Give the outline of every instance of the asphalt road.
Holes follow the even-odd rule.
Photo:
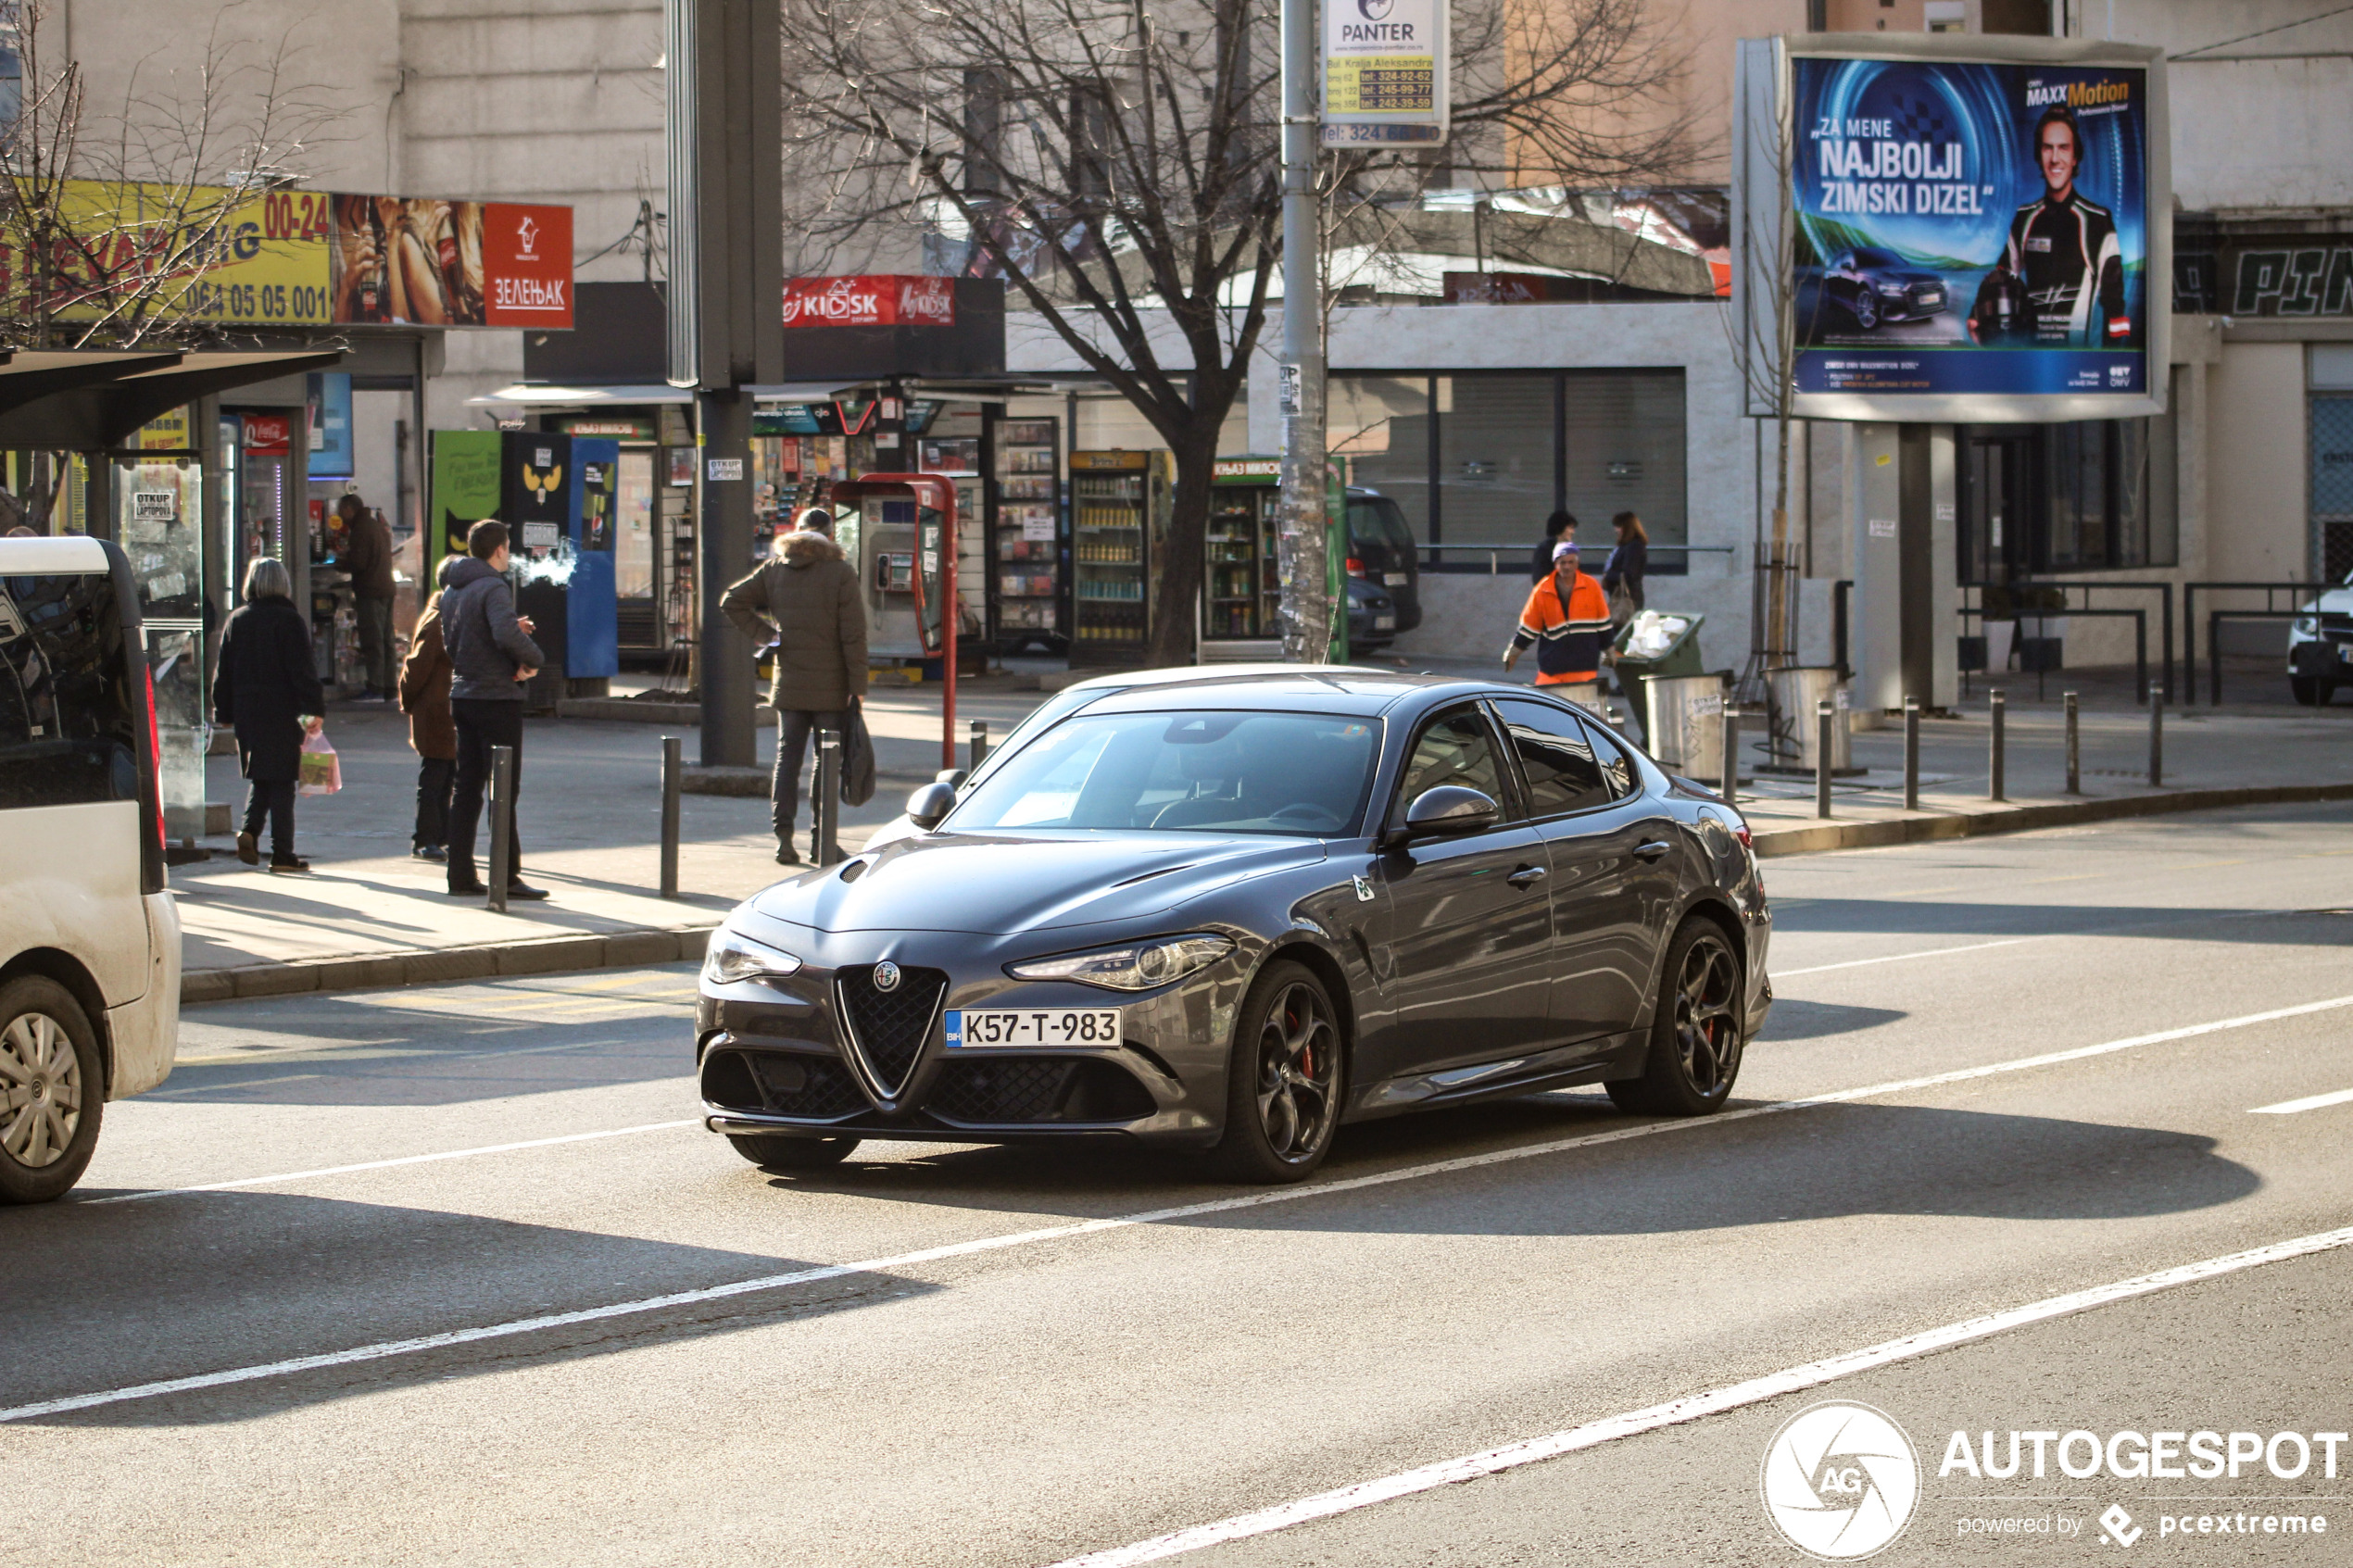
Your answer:
[[[1205,1185],[1186,1163],[1137,1156],[878,1145],[822,1176],[763,1175],[692,1123],[685,968],[209,1006],[187,1013],[181,1066],[164,1091],[117,1106],[76,1201],[0,1215],[0,1472],[9,1477],[0,1563],[1047,1564],[1208,1524],[1179,1561],[1213,1564],[1804,1563],[1767,1518],[1759,1469],[1782,1424],[1821,1400],[1861,1401],[1889,1415],[1917,1450],[1918,1498],[1882,1562],[2353,1562],[2353,1441],[2325,1477],[2315,1434],[2353,1429],[2352,1248],[2313,1250],[2067,1311],[2017,1308],[2353,1225],[2353,1100],[2280,1114],[2257,1110],[2353,1087],[2353,807],[2263,809],[1771,861],[1778,1008],[1723,1118],[1650,1124],[1584,1091],[1349,1130],[1316,1184],[1268,1193]],[[2314,1454],[2303,1474],[2167,1480],[1954,1474],[1950,1434],[2150,1432],[2301,1433]],[[1563,1432],[1502,1471],[1292,1523],[1282,1505]],[[1618,1418],[1726,1389],[1697,1419]],[[2260,1534],[2264,1515],[2326,1519],[2326,1534]],[[2246,1514],[2258,1534],[2198,1535],[2195,1519]],[[1900,1490],[1872,1449],[1871,1496]],[[2101,1537],[2112,1503],[2133,1549]]]

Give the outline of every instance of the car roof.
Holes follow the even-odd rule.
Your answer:
[[[1205,709],[1309,711],[1374,717],[1416,698],[1523,692],[1529,689],[1460,678],[1412,674],[1350,666],[1257,665],[1142,672],[1158,680],[1131,679],[1123,686],[1105,677],[1104,696],[1083,709],[1088,714]]]
[[[0,537],[0,576],[64,573],[104,572],[110,570],[103,545],[97,539],[77,535],[55,537]]]

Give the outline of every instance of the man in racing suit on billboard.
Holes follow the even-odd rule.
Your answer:
[[[2080,128],[2070,108],[2055,103],[2044,111],[2033,132],[2036,157],[2047,188],[2045,196],[2020,208],[2009,228],[2005,252],[1982,285],[1968,322],[1973,341],[1984,344],[2013,342],[2077,346],[2129,346],[2133,327],[2126,306],[2121,252],[2112,214],[2073,188],[2082,152]]]

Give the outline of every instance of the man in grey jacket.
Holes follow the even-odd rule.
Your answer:
[[[516,614],[511,588],[505,575],[510,564],[509,530],[501,521],[486,520],[473,523],[467,536],[468,555],[446,570],[440,609],[445,650],[453,669],[450,705],[458,737],[456,780],[447,836],[447,891],[453,896],[482,896],[490,890],[475,871],[473,846],[490,771],[491,747],[503,745],[515,749],[514,779],[519,792],[525,684],[546,660],[531,638],[532,621]],[[545,899],[546,892],[522,883],[519,865],[521,852],[511,801],[508,804],[510,843],[514,846],[506,897],[510,899]]]
[[[777,752],[772,782],[772,812],[779,865],[799,863],[791,841],[800,773],[812,728],[843,730],[848,711],[861,704],[868,684],[866,629],[857,571],[847,563],[842,548],[812,524],[816,512],[802,514],[802,527],[779,538],[774,558],[725,590],[721,608],[731,622],[758,646],[776,645],[769,706],[780,713]]]

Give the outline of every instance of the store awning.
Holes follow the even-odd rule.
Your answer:
[[[591,408],[625,405],[685,405],[692,403],[693,392],[665,384],[639,384],[581,386],[519,383],[465,400],[468,407],[510,407],[527,409]]]
[[[115,448],[154,418],[205,396],[287,375],[333,369],[344,358],[341,350],[298,352],[182,352],[162,354],[163,364],[141,368],[142,356],[128,356],[131,365],[117,364],[107,377],[51,390],[17,407],[6,407],[0,398],[0,448],[94,451]]]
[[[132,351],[19,350],[0,353],[0,410],[15,409],[54,393],[114,380],[127,373],[165,369],[177,365],[183,357],[177,351]]]

